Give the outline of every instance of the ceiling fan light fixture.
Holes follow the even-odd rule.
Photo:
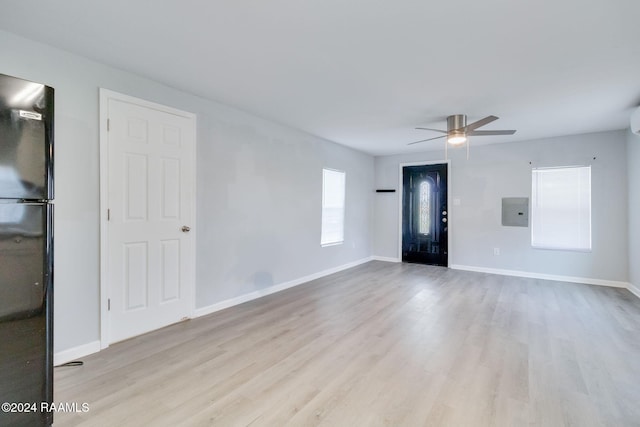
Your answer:
[[[466,133],[467,119],[466,115],[457,114],[459,115],[452,115],[447,117],[447,128],[448,132],[447,137],[447,142],[452,145],[461,145],[467,141]]]
[[[467,138],[464,132],[452,132],[448,135],[447,140],[447,142],[452,145],[460,145],[466,142]]]

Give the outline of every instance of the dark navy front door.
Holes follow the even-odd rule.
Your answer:
[[[447,204],[447,164],[436,164],[432,165],[409,166],[403,167],[403,194],[402,237],[402,261],[411,262],[443,266],[448,266],[448,232],[449,214]]]

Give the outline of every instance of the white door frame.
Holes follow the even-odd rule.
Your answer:
[[[196,144],[197,140],[196,133],[196,114],[126,95],[106,89],[100,87],[99,94],[99,112],[100,176],[100,337],[101,349],[108,348],[110,341],[110,320],[108,303],[110,287],[108,280],[108,249],[109,245],[107,228],[108,222],[108,175],[109,167],[108,142],[109,138],[108,131],[108,104],[110,99],[126,102],[180,116],[190,120],[193,131],[193,135],[192,182],[196,185]],[[185,284],[185,291],[189,306],[189,316],[194,318],[195,308],[195,267],[196,249],[195,234],[189,239],[192,258],[189,262],[189,267],[193,272],[191,281]],[[196,190],[194,184],[194,190],[192,200],[190,224],[196,224]]]
[[[421,166],[439,164],[447,164],[447,207],[449,222],[448,226],[447,239],[448,254],[447,259],[447,267],[451,267],[451,258],[453,253],[453,249],[451,245],[451,236],[453,221],[451,221],[453,209],[452,197],[451,162],[450,160],[434,160],[432,161],[425,161],[402,163],[399,164],[399,184],[398,211],[399,215],[398,232],[398,258],[399,262],[402,262],[402,236],[403,214],[403,200],[404,196],[403,175],[403,168],[406,166]]]

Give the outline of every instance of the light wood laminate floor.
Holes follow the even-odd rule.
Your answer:
[[[86,402],[91,406],[88,413],[56,414],[55,426],[543,426],[640,426],[640,301],[627,290],[460,271],[420,265],[371,262],[288,290],[114,345],[97,354],[85,358],[83,367],[62,367],[55,370],[55,402]]]

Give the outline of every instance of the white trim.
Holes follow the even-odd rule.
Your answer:
[[[630,283],[629,282],[628,289],[629,291],[637,297],[640,298],[640,289],[632,284]]]
[[[108,286],[108,244],[107,235],[108,178],[107,174],[109,169],[108,158],[108,103],[110,99],[126,102],[186,118],[191,121],[193,134],[193,146],[191,180],[193,187],[191,210],[191,228],[194,229],[196,222],[196,184],[197,118],[195,114],[102,88],[99,88],[99,128],[100,162],[99,168],[100,178],[100,342],[100,349],[108,348],[110,342],[108,306],[109,291]],[[192,272],[191,279],[185,288],[186,296],[190,301],[189,313],[192,317],[195,312],[195,281],[196,235],[192,232],[191,245],[192,258],[190,267]]]
[[[99,88],[101,102],[103,97],[109,99],[114,99],[151,109],[154,109],[158,111],[171,114],[189,119],[196,119],[196,114],[182,110],[165,105],[128,95],[104,88]]]
[[[451,160],[439,160],[399,163],[399,178],[398,185],[399,190],[398,229],[398,259],[402,261],[402,249],[403,199],[404,192],[403,179],[403,168],[406,166],[415,166],[432,165],[447,164],[447,201],[448,223],[447,241],[448,254],[447,259],[448,265],[450,268],[453,251],[451,243],[452,241],[451,235],[452,231],[452,215],[453,209],[452,197]]]
[[[388,262],[397,263],[401,262],[401,259],[399,258],[388,257],[376,256],[372,256],[371,259],[377,261],[381,261]]]
[[[501,275],[548,280],[585,284],[630,289],[632,284],[626,282],[589,278],[569,276],[555,275],[540,273],[511,270],[488,268],[475,266],[457,265],[451,265],[451,269],[487,273]]]
[[[288,289],[311,281],[372,261],[372,257],[368,257],[336,267],[286,282],[274,285],[270,287],[266,288],[225,300],[209,306],[198,308],[194,311],[194,317],[199,317],[214,313],[221,310],[228,308]]]
[[[340,240],[342,241],[338,241],[330,243],[321,244],[320,246],[324,248],[325,247],[337,246],[342,245],[344,244],[344,240]]]
[[[101,349],[101,342],[98,340],[59,352],[54,354],[54,366],[64,364],[77,359],[83,357],[99,352]]]
[[[108,100],[111,92],[100,87],[99,94],[99,128],[100,162],[99,166],[100,184],[100,342],[100,348],[103,349],[109,346],[109,330],[108,301],[107,278],[107,267],[108,263],[107,250],[107,222],[108,188],[107,175],[109,162],[108,161],[108,132],[107,128],[108,118]]]

